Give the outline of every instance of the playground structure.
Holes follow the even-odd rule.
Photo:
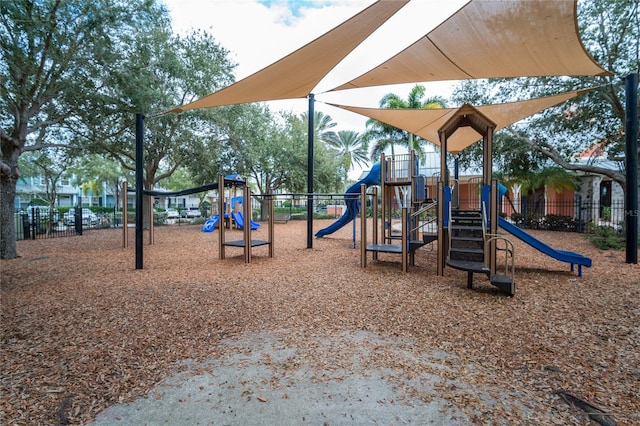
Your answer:
[[[547,6],[541,8],[539,2],[520,1],[517,8],[496,2],[496,7],[488,8],[478,6],[483,2],[471,1],[420,39],[430,43],[416,43],[370,71],[333,89],[338,90],[420,80],[412,76],[430,76],[430,81],[455,80],[459,78],[485,78],[578,75],[606,76],[611,74],[594,62],[582,44],[578,33],[575,2],[553,2],[555,13],[549,13]],[[311,92],[326,74],[384,22],[407,2],[376,2],[371,6],[289,55],[242,80],[190,103],[173,108],[169,113],[233,104],[290,98],[309,98],[308,163],[308,201],[313,204],[313,147],[314,139],[313,124],[315,95]],[[637,144],[637,120],[627,120],[626,140],[627,146],[626,158],[633,163],[627,165],[627,262],[637,263]],[[459,114],[465,106],[456,112],[457,125],[448,127],[449,122],[439,130],[444,174],[446,168],[447,138],[460,127],[470,127],[482,135],[485,161],[483,185],[491,185],[491,143],[496,124],[480,115]],[[450,214],[445,221],[450,205],[438,204],[438,274],[442,276],[454,235],[448,233]],[[142,189],[143,171],[144,115],[139,112],[136,116],[136,187]],[[490,227],[488,233],[483,228],[482,235],[493,234],[498,228],[497,205],[497,190],[492,190],[489,203],[480,207],[481,225]],[[136,269],[142,269],[142,208],[144,191],[139,190],[136,195]],[[637,74],[628,77],[627,117],[637,117]],[[416,126],[408,121],[409,111],[401,111],[404,124],[386,123],[423,137],[420,130],[431,126]],[[478,270],[483,273],[495,270],[496,239],[489,238],[488,267]],[[311,207],[307,212],[307,248],[312,248],[313,212]],[[444,200],[445,193],[456,187],[447,185],[448,177],[443,176],[443,181],[438,186],[438,198]],[[590,260],[577,265],[589,266]],[[567,37],[549,37],[557,33]],[[430,120],[432,124],[440,124],[439,120]],[[512,37],[501,37],[508,31]],[[406,70],[411,70],[413,75],[407,75]],[[473,271],[469,273],[470,286]],[[506,13],[511,19],[503,19]],[[526,44],[531,48],[521,49]],[[325,60],[310,60],[321,57]]]
[[[238,186],[233,184],[234,194],[225,199],[224,189],[219,192],[219,197],[223,197],[223,210],[219,210],[219,205],[215,202],[213,197],[211,197],[211,205],[216,207],[218,211],[217,213],[213,213],[203,226],[202,232],[212,232],[218,225],[220,221],[220,211],[222,211],[223,221],[224,226],[228,229],[235,228],[243,230],[245,225],[245,217],[243,213],[244,196],[238,196],[236,191]],[[252,231],[259,229],[261,225],[250,218],[249,223]],[[242,184],[244,187],[244,180],[242,180]],[[224,178],[228,180],[228,176]],[[226,201],[228,198],[229,202]]]
[[[486,232],[490,225],[486,215],[488,202],[492,202],[497,206],[498,201],[485,199],[483,203],[484,208],[462,210],[458,208],[459,201],[453,201],[457,208],[452,208],[452,193],[456,193],[455,180],[451,180],[451,186],[444,184],[444,180],[435,178],[430,182],[425,176],[419,174],[419,161],[412,150],[407,154],[396,155],[387,159],[382,153],[380,163],[376,163],[368,175],[348,189],[345,197],[347,212],[335,223],[317,232],[316,237],[322,237],[336,231],[355,219],[362,206],[371,205],[371,237],[369,242],[367,214],[364,210],[360,216],[360,235],[361,267],[366,269],[368,253],[372,254],[373,261],[378,259],[378,253],[401,254],[402,271],[407,272],[410,265],[415,265],[415,252],[423,246],[439,239],[446,232],[446,240],[438,245],[438,260],[443,260],[451,267],[468,271],[468,288],[472,287],[473,273],[486,274],[493,285],[510,295],[514,295],[514,253],[513,244],[501,235]],[[400,234],[395,230],[394,219],[400,211]],[[504,253],[504,261],[498,262],[497,251]],[[361,188],[359,199],[354,194],[357,187]],[[448,176],[447,168],[440,176]],[[433,231],[436,222],[438,233]]]
[[[378,189],[374,188],[372,194],[372,244],[367,243],[367,221],[365,212],[361,216],[360,230],[361,238],[361,266],[365,269],[367,262],[367,253],[371,252],[374,260],[377,260],[380,252],[400,254],[402,259],[402,271],[407,273],[409,264],[414,264],[414,255],[416,250],[426,244],[436,239],[436,234],[425,230],[435,221],[435,209],[437,202],[428,196],[429,190],[426,178],[418,174],[419,166],[415,153],[411,151],[410,153],[387,158],[383,154],[379,163],[379,183],[381,196],[380,209],[380,215],[378,215]],[[366,185],[360,185],[360,206],[367,206]],[[401,231],[399,236],[394,230],[393,217],[400,210],[400,219]],[[379,232],[379,217],[382,222],[382,233]]]
[[[515,294],[515,254],[513,242],[497,231],[499,227],[545,254],[559,261],[569,263],[572,271],[578,265],[578,276],[582,276],[582,266],[591,267],[591,259],[576,253],[553,248],[499,216],[499,205],[507,189],[492,178],[492,142],[495,123],[471,105],[466,104],[459,108],[439,130],[441,149],[441,169],[437,178],[430,183],[425,176],[419,175],[419,164],[413,152],[388,158],[383,155],[367,176],[348,189],[345,198],[348,210],[338,221],[316,233],[319,238],[334,232],[356,218],[358,212],[371,198],[372,236],[368,242],[367,215],[364,210],[360,216],[361,268],[367,266],[367,255],[370,251],[376,261],[380,252],[401,254],[402,260],[402,271],[407,273],[409,264],[413,265],[416,250],[428,243],[438,240],[437,275],[442,276],[446,266],[467,272],[467,287],[473,289],[473,275],[478,273],[487,276],[491,284],[510,295]],[[477,189],[467,188],[467,195],[474,190],[482,194],[476,201],[466,200],[460,203],[457,170],[451,180],[447,164],[447,143],[450,136],[463,126],[465,131],[474,130],[483,140],[483,175]],[[400,235],[394,234],[393,218],[396,211],[400,211],[401,227]],[[434,220],[437,224],[437,233],[431,232]],[[360,187],[360,200],[354,195]],[[382,197],[378,203],[378,186]],[[373,186],[369,194],[366,189]],[[378,232],[382,222],[382,232]],[[435,192],[435,198],[429,195]]]
[[[251,220],[251,203],[242,201],[251,199],[252,193],[245,180],[236,175],[230,175],[226,176],[220,175],[218,182],[178,191],[162,191],[144,190],[144,195],[148,195],[148,218],[149,244],[154,245],[153,206],[153,196],[161,195],[166,196],[178,196],[213,190],[219,190],[218,205],[218,212],[225,212],[224,188],[243,188],[243,197],[234,196],[231,200],[231,204],[238,210],[231,210],[227,213],[222,216],[233,221],[236,228],[243,230],[243,240],[225,241],[225,226],[218,226],[219,232],[219,259],[225,259],[225,247],[242,247],[244,251],[244,258],[246,263],[251,263],[252,253],[252,247],[268,245],[268,256],[273,258],[274,248],[273,250],[274,233],[273,196],[270,194],[264,195],[268,200],[268,240],[253,240],[250,231],[258,229],[261,225]],[[127,195],[128,189],[125,181],[122,189],[123,203],[123,248],[128,247]],[[211,218],[206,222],[203,228],[205,232],[213,231],[221,218],[218,214],[213,214]],[[137,257],[141,257],[141,244],[136,240]],[[142,227],[136,226],[136,233],[142,235]],[[245,226],[244,218],[249,218],[249,226]],[[242,212],[235,206],[242,205]]]
[[[232,198],[231,209],[229,213],[233,219],[237,227],[243,230],[243,239],[239,240],[226,241],[225,236],[225,227],[221,223],[218,227],[219,235],[219,259],[225,259],[226,252],[225,251],[226,247],[242,247],[244,252],[244,257],[245,263],[251,263],[252,259],[252,248],[265,245],[268,245],[268,257],[273,257],[274,251],[273,245],[274,237],[273,231],[274,227],[273,200],[271,196],[267,195],[269,197],[268,210],[268,240],[252,239],[252,230],[256,230],[259,225],[251,220],[252,216],[251,197],[251,191],[249,187],[246,183],[242,186],[243,192],[242,200],[246,200],[246,202],[239,202],[237,197]],[[218,184],[219,193],[218,202],[218,212],[225,212],[225,201],[224,197],[225,177],[220,174]],[[242,205],[242,214],[234,211],[237,203]],[[246,227],[245,220],[250,223]]]

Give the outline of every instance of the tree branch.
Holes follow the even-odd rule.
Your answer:
[[[568,170],[581,171],[599,174],[610,178],[619,184],[624,188],[626,179],[625,174],[613,170],[586,164],[581,164],[571,163],[564,159],[553,147],[540,144],[533,141],[525,136],[510,129],[510,135],[513,139],[526,144],[533,149],[539,152],[560,166]]]

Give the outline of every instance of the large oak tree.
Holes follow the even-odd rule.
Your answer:
[[[133,33],[153,25],[165,12],[150,0],[15,0],[0,2],[0,50],[2,57],[0,64],[0,113],[0,259],[17,257],[13,213],[17,181],[20,176],[18,160],[22,153],[57,147],[69,147],[75,144],[73,133],[64,129],[73,128],[84,104],[82,100],[85,94],[100,91],[102,79],[108,73],[114,56],[123,46],[128,44]]]

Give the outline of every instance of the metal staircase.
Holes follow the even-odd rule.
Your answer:
[[[480,210],[452,210],[450,214],[449,229],[449,254],[445,264],[453,268],[467,271],[467,288],[473,288],[473,273],[480,273],[486,275],[492,284],[508,294],[513,295],[515,291],[513,276],[514,267],[513,246],[510,241],[500,236],[487,234],[484,217]],[[486,254],[490,249],[490,242],[503,244],[500,250],[505,253],[504,268],[504,274],[492,274]]]

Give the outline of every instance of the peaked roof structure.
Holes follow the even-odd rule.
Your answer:
[[[317,84],[342,60],[355,48],[401,8],[410,0],[396,0],[394,1],[378,1],[343,23],[287,56],[259,71],[225,88],[185,105],[174,108],[169,112],[176,112],[194,109],[244,103],[287,99],[306,98]]]
[[[356,78],[331,90],[337,90],[402,83],[487,78],[586,75],[606,75],[610,74],[598,65],[585,50],[581,42],[577,27],[577,1],[563,0],[472,0],[453,15],[413,44],[378,66]]]
[[[351,111],[404,130],[428,140],[436,145],[440,145],[438,132],[445,123],[460,109],[458,108],[430,109],[389,109],[356,107],[328,103],[333,106]],[[478,106],[474,107],[496,124],[496,131],[512,124],[545,109],[595,89],[589,89],[573,91],[551,96],[516,102]],[[470,127],[462,127],[449,136],[447,148],[449,152],[456,153],[476,142],[480,139],[480,135]]]

